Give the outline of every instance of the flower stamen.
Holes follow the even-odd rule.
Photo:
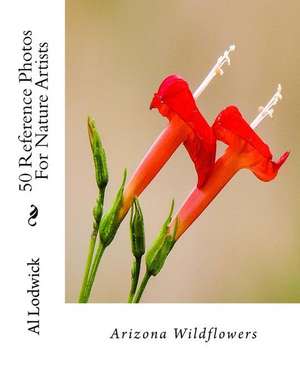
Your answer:
[[[230,66],[230,58],[229,56],[230,52],[234,51],[235,49],[235,45],[233,44],[225,51],[223,55],[219,57],[216,63],[209,72],[207,76],[202,82],[196,90],[193,95],[195,99],[199,97],[203,92],[216,75],[221,75],[225,74],[222,68],[227,62],[228,66]]]
[[[283,98],[281,93],[282,89],[281,84],[278,84],[277,90],[276,92],[265,106],[266,107],[259,108],[260,112],[250,125],[252,129],[254,129],[268,116],[272,118],[273,116],[274,111],[273,107]]]

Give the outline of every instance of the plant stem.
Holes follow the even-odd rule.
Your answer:
[[[100,240],[95,256],[94,261],[93,261],[86,287],[82,302],[80,303],[87,303],[89,299],[94,281],[96,276],[97,270],[106,247],[102,245],[101,241]]]
[[[91,236],[88,255],[85,268],[84,277],[83,279],[81,288],[78,303],[83,303],[89,275],[90,269],[92,262],[95,246],[98,230],[99,224],[98,227],[94,226],[92,235]]]
[[[141,258],[136,257],[132,264],[131,275],[131,287],[130,292],[128,298],[128,303],[132,303],[137,287],[139,278],[141,262]]]
[[[80,303],[84,303],[84,297],[88,281],[88,279],[92,262],[97,237],[100,223],[102,216],[103,203],[104,201],[105,187],[104,189],[99,191],[99,196],[95,206],[94,211],[95,209],[99,212],[98,213],[96,218],[94,214],[94,218],[93,229],[90,241],[88,255],[86,263],[84,275],[81,288],[78,302]]]
[[[139,302],[147,284],[151,276],[151,274],[149,274],[146,270],[146,272],[143,279],[141,284],[135,296],[134,295],[133,303],[139,303]]]

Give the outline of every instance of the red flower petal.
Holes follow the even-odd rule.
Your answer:
[[[217,139],[222,141],[238,152],[241,168],[248,168],[260,179],[264,181],[268,181],[275,178],[279,169],[288,157],[289,153],[287,152],[282,155],[278,162],[272,161],[272,155],[269,148],[244,119],[238,109],[234,106],[229,106],[220,113],[214,122],[213,126]]]
[[[290,153],[289,152],[285,152],[279,159],[276,163],[276,160],[275,162],[270,160],[264,159],[260,162],[254,166],[250,167],[250,169],[257,177],[258,178],[263,181],[268,181],[272,180],[276,177],[279,170],[288,157]]]
[[[229,106],[220,113],[216,119],[213,125],[217,138],[217,139],[222,141],[229,145],[234,146],[235,137],[231,135],[235,135],[244,140],[248,143],[258,151],[266,158],[272,157],[269,147],[264,143],[256,133],[244,119],[238,109],[234,106]]]
[[[192,130],[185,140],[184,144],[189,154],[195,165],[198,176],[198,187],[203,185],[215,161],[216,145],[216,138],[214,132],[199,111],[196,104],[187,82],[177,75],[169,75],[161,84],[151,103],[150,108],[158,108],[161,114],[171,120],[174,114],[179,116],[184,123],[192,129]]]

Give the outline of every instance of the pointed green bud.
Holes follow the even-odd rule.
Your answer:
[[[113,204],[111,208],[103,217],[101,221],[99,231],[100,235],[100,239],[104,247],[108,246],[112,241],[117,231],[120,224],[120,220],[118,218],[118,214],[120,209],[122,205],[123,197],[123,192],[127,174],[126,168],[124,171],[123,180],[121,185],[119,189]]]
[[[174,201],[173,199],[169,215],[164,223],[160,232],[157,238],[154,242],[152,246],[149,250],[146,255],[146,263],[147,271],[150,275],[155,276],[159,273],[163,266],[168,255],[176,242],[175,238],[177,227],[177,219],[175,226],[173,234],[171,236],[168,232],[168,227],[171,221],[174,207]]]
[[[103,206],[102,200],[100,196],[99,196],[96,201],[96,205],[95,206],[93,209],[93,214],[94,220],[96,224],[97,225],[98,225],[100,221],[102,216]]]
[[[95,120],[89,117],[88,118],[88,131],[90,143],[93,155],[94,162],[95,168],[95,172],[97,185],[100,191],[104,191],[107,185],[108,181],[108,173],[106,157],[105,151],[102,145],[99,134],[97,130]]]
[[[133,254],[136,259],[140,259],[144,255],[145,251],[145,241],[144,224],[142,211],[139,202],[136,196],[133,201],[131,209],[130,224],[130,232],[132,251]]]

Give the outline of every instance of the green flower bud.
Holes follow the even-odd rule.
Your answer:
[[[151,258],[151,262],[147,261],[147,271],[150,275],[155,276],[160,272],[163,266],[168,255],[173,247],[175,243],[175,240],[171,237],[173,236],[167,235],[164,240],[162,244],[159,249],[155,252],[155,255]]]
[[[102,215],[103,205],[101,197],[99,196],[96,201],[96,204],[94,208],[93,209],[93,214],[94,220],[96,224],[97,225],[98,225],[101,219]]]
[[[145,241],[144,224],[142,211],[139,202],[137,198],[134,198],[133,203],[131,208],[130,227],[130,231],[132,251],[133,254],[136,259],[140,259],[144,255],[145,251]]]
[[[101,221],[99,231],[100,235],[100,239],[104,247],[108,246],[112,241],[117,231],[120,224],[120,220],[118,218],[118,214],[120,209],[122,205],[124,187],[126,179],[127,173],[126,168],[124,171],[123,180],[121,185],[119,189],[113,204],[111,208],[103,217]]]
[[[163,266],[168,255],[176,242],[175,238],[177,227],[177,221],[172,235],[168,234],[168,227],[172,219],[172,215],[174,207],[174,201],[173,199],[169,215],[164,223],[160,232],[157,238],[154,242],[152,246],[149,250],[146,255],[146,265],[147,271],[149,275],[155,276],[159,273]]]
[[[95,172],[97,185],[100,191],[104,191],[107,185],[108,181],[108,173],[105,150],[102,145],[99,134],[97,130],[95,120],[89,117],[88,118],[88,130],[90,143],[93,155],[94,162],[95,168]]]

